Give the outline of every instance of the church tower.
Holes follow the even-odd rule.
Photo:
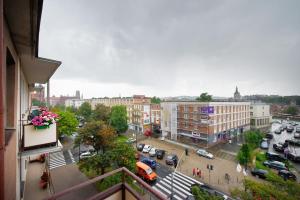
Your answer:
[[[234,99],[236,100],[240,100],[241,98],[241,96],[238,90],[238,88],[236,85],[236,89],[234,95]]]

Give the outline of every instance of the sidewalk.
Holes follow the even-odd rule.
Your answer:
[[[180,172],[188,176],[193,177],[192,172],[193,168],[197,168],[197,167],[201,170],[202,178],[195,177],[195,179],[210,185],[221,191],[229,194],[231,189],[236,187],[243,188],[243,183],[244,177],[242,173],[238,173],[236,170],[237,163],[232,161],[225,160],[217,157],[211,160],[211,159],[206,158],[198,156],[195,152],[196,149],[187,145],[183,144],[179,144],[176,142],[166,140],[162,141],[158,139],[149,138],[145,140],[144,139],[143,143],[149,144],[167,151],[167,154],[172,153],[176,153],[179,158],[182,154],[183,156],[181,160],[177,169]],[[213,165],[213,169],[209,176],[209,171],[207,168],[207,164]],[[228,173],[230,176],[230,180],[228,183],[225,179],[225,173]],[[185,147],[190,149],[188,156],[185,156]],[[158,160],[159,163],[164,164],[164,161]],[[246,177],[252,178],[251,175]]]

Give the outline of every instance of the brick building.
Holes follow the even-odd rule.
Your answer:
[[[225,140],[238,135],[250,129],[250,102],[163,102],[161,105],[161,123],[162,133],[164,137],[168,137],[173,140],[181,140],[186,142],[199,143],[210,145],[214,144],[220,141]]]

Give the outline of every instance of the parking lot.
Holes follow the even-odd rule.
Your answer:
[[[279,128],[282,124],[277,123],[273,123],[271,128],[271,132],[273,135],[274,136],[273,139],[270,140],[270,145],[268,151],[271,152],[278,153],[273,148],[273,144],[282,143],[283,143],[288,139],[295,139],[294,136],[295,131],[296,127],[293,128],[295,128],[293,132],[292,133],[288,132],[285,130],[280,134],[275,134],[274,131]],[[289,145],[288,148],[290,152],[294,152],[296,155],[300,155],[300,147],[296,146]],[[299,174],[300,170],[300,163],[291,162],[295,168],[298,172]]]

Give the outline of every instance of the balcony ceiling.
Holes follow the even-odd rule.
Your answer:
[[[59,66],[60,66],[61,62],[42,58],[38,58],[39,33],[41,16],[42,12],[43,0],[4,0],[4,9],[5,17],[10,33],[11,37],[13,41],[18,54],[21,59],[21,67],[29,84],[36,83],[46,83],[54,73]]]

